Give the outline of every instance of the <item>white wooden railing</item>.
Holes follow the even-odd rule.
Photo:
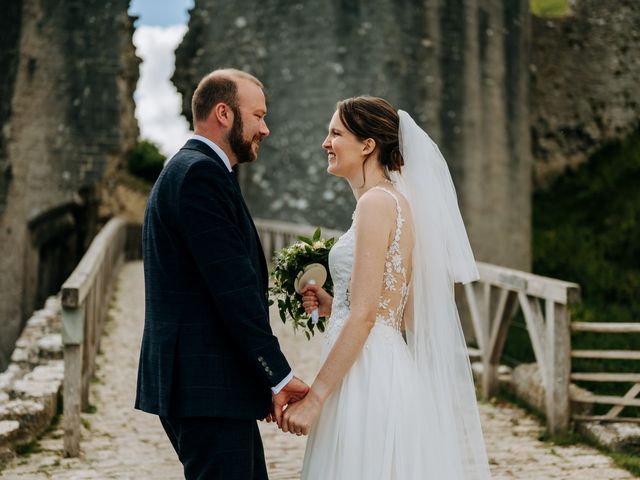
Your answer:
[[[89,404],[89,387],[94,368],[107,311],[110,302],[113,283],[118,270],[124,260],[126,239],[128,227],[125,221],[115,217],[107,223],[93,240],[89,248],[73,272],[63,285],[61,291],[63,339],[64,347],[64,384],[63,389],[64,399],[63,416],[64,438],[64,455],[68,457],[77,457],[80,451],[80,411],[87,411]]]
[[[489,398],[498,392],[498,369],[510,323],[519,308],[522,312],[545,390],[545,411],[548,430],[554,435],[568,430],[570,421],[570,409],[569,388],[571,365],[570,313],[567,307],[580,301],[580,287],[576,284],[484,263],[478,262],[480,277],[478,281],[464,286],[465,298],[483,366],[482,393],[484,398]]]
[[[640,399],[636,398],[640,391],[640,373],[628,372],[623,373],[607,372],[571,372],[571,380],[586,382],[611,382],[632,384],[629,390],[623,395],[596,395],[582,392],[571,396],[571,402],[607,405],[612,405],[606,414],[600,415],[571,415],[575,421],[593,421],[616,422],[623,421],[627,422],[640,423],[640,417],[626,417],[620,416],[625,407],[640,407]],[[589,332],[603,334],[640,334],[640,323],[588,322],[572,322],[571,326],[572,332]],[[575,349],[571,353],[572,358],[585,359],[632,361],[640,361],[640,351],[628,350],[608,350],[604,349],[592,350]]]
[[[549,431],[554,435],[569,429],[571,417],[570,401],[613,404],[613,408],[605,416],[585,417],[573,416],[574,420],[594,419],[617,420],[624,406],[640,406],[640,400],[635,398],[640,392],[640,374],[571,372],[571,358],[588,358],[640,360],[640,352],[609,350],[571,350],[571,331],[640,333],[639,324],[587,323],[570,322],[569,305],[580,302],[580,287],[576,284],[479,262],[480,280],[464,286],[460,309],[468,311],[477,347],[468,350],[484,364],[481,388],[484,397],[488,398],[497,393],[499,364],[511,320],[518,310],[522,311],[546,392],[545,412]],[[115,276],[126,255],[139,258],[140,226],[127,225],[124,220],[116,218],[103,227],[72,274],[62,287],[63,331],[65,366],[64,393],[64,455],[77,456],[80,450],[80,412],[88,407],[89,386]],[[267,259],[271,261],[274,251],[295,242],[300,235],[310,236],[316,228],[285,222],[259,219],[255,221]],[[570,399],[568,382],[574,381],[622,381],[634,383],[623,397],[590,395]],[[322,237],[340,237],[342,231],[325,229]]]

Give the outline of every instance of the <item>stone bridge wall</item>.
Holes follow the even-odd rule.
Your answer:
[[[61,334],[60,303],[56,297],[50,297],[46,302],[44,308],[35,312],[27,322],[12,354],[11,362],[6,370],[0,374],[0,469],[2,463],[13,456],[15,447],[34,440],[47,429],[59,410],[62,400],[60,395],[64,374],[63,347]]]

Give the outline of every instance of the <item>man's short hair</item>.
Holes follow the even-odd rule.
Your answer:
[[[263,84],[254,76],[246,72],[235,69],[229,68],[215,70],[203,77],[193,94],[192,101],[192,113],[194,122],[206,120],[215,105],[222,102],[228,105],[233,111],[237,111],[238,105],[237,84],[237,80],[241,79],[248,80],[262,88],[264,88]]]

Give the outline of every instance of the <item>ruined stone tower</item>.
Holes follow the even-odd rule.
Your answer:
[[[242,169],[243,187],[254,216],[346,228],[355,204],[347,184],[326,174],[326,156],[320,147],[337,99],[363,94],[381,96],[413,115],[439,144],[449,163],[458,191],[459,199],[477,259],[526,270],[530,268],[530,220],[531,164],[528,103],[529,59],[529,8],[527,0],[430,0],[415,2],[389,0],[324,2],[274,0],[223,2],[215,0],[197,0],[185,39],[177,51],[175,83],[183,95],[185,115],[189,116],[189,101],[198,79],[214,68],[232,66],[254,72],[266,85],[271,135],[263,144],[259,162]]]
[[[132,19],[127,15],[128,1],[69,0],[64,2],[45,2],[34,0],[15,0],[4,5],[0,21],[0,204],[0,361],[2,372],[25,319],[50,294],[55,293],[66,276],[74,266],[96,229],[97,203],[103,180],[121,161],[124,152],[133,146],[138,135],[132,96],[138,74],[138,63],[131,40],[133,31]]]
[[[640,125],[640,2],[633,0],[617,0],[613,3],[596,0],[577,0],[567,18],[532,18],[532,64],[531,119],[532,147],[535,160],[535,181],[538,186],[545,187],[569,168],[574,168],[583,163],[604,143],[623,138]]]

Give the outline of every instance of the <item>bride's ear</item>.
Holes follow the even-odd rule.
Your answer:
[[[370,138],[366,138],[363,142],[362,141],[363,145],[362,151],[363,155],[369,155],[374,151],[376,147],[376,143],[374,139]]]

